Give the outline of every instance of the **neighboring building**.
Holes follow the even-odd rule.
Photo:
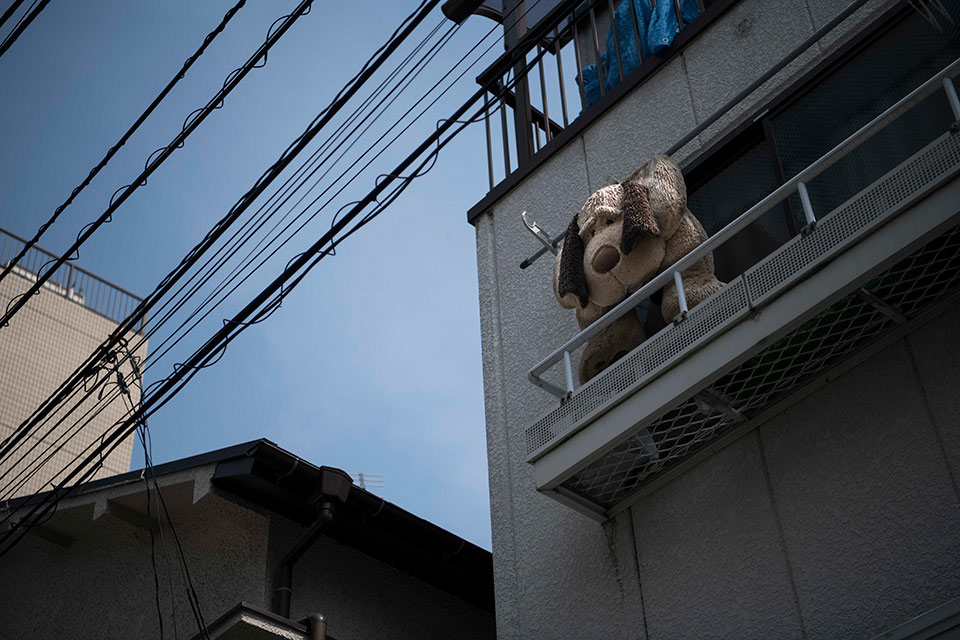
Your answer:
[[[714,0],[681,29],[669,49],[613,81],[580,88],[572,79],[597,74],[598,53],[626,65],[626,40],[612,34],[608,10],[630,2],[554,2],[557,8],[508,36],[511,49],[478,79],[520,83],[487,122],[491,190],[467,215],[476,227],[498,638],[853,638],[956,637],[960,632],[960,268],[960,105],[950,80],[960,74],[960,1]],[[582,387],[564,372],[564,349],[571,351],[574,373],[581,343],[567,344],[579,331],[572,311],[561,307],[552,293],[553,256],[519,267],[539,246],[520,218],[523,211],[552,235],[564,230],[592,192],[629,175],[655,154],[668,150],[684,170],[689,206],[711,236],[756,205],[765,213],[712,251],[724,288],[665,329],[655,300],[646,310],[646,341]],[[805,48],[733,105],[726,104],[807,41]],[[857,131],[920,87],[902,107],[867,130]],[[532,60],[542,46],[550,51],[525,77],[522,60]],[[852,135],[850,143],[828,159],[818,160]],[[804,182],[811,206],[801,199]]]
[[[140,298],[68,262],[30,300],[11,320],[8,327],[0,327],[0,442],[6,439],[116,328],[139,303]],[[119,398],[107,404],[104,410],[37,470],[36,461],[47,458],[48,445],[64,441],[74,422],[57,423],[58,413],[0,464],[0,499],[31,494],[48,488],[56,473],[129,412],[129,404]],[[36,275],[55,255],[34,246],[0,283],[0,306],[5,309],[10,302],[36,282]],[[105,477],[129,471],[134,439],[132,435],[106,457],[96,477]],[[0,267],[6,266],[21,250],[26,241],[0,228]],[[99,401],[95,395],[80,406],[80,416]],[[146,341],[135,353],[141,358],[147,353]],[[131,386],[133,402],[138,400],[138,388]],[[143,337],[138,334],[129,336],[131,343]],[[124,364],[122,371],[129,375],[129,368]]]
[[[330,640],[397,639],[487,639],[495,637],[491,553],[352,484],[348,475],[336,469],[315,466],[263,439],[157,466],[154,473],[186,557],[190,576],[212,639],[322,638],[304,618],[321,613]],[[155,638],[160,636],[155,591],[158,587],[165,637],[190,638],[197,633],[174,548],[173,533],[165,518],[157,529],[156,499],[149,472],[135,471],[89,483],[77,495],[61,499],[54,516],[33,529],[0,561],[0,575],[17,578],[0,581],[0,639],[41,638],[52,634],[73,638]],[[13,526],[29,506],[29,497],[0,506],[0,518]],[[284,587],[281,566],[296,548],[301,554],[289,566],[292,578]],[[151,564],[151,528],[156,549],[157,588]],[[286,592],[288,613],[280,615],[284,605],[276,596]],[[176,624],[171,600],[172,587],[176,605]],[[153,501],[148,513],[146,487]],[[326,504],[330,515],[322,526]]]

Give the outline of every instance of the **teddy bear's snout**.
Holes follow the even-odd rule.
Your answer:
[[[593,270],[598,273],[606,273],[613,269],[620,261],[620,253],[615,247],[608,245],[604,245],[598,250],[593,259],[591,265]]]

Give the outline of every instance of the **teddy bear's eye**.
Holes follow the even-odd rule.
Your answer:
[[[595,236],[595,230],[591,230],[590,235],[591,238]]]
[[[614,224],[614,220],[612,219],[607,219],[606,222],[607,225],[611,225]]]

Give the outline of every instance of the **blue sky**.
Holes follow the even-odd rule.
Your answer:
[[[434,171],[414,184],[389,211],[344,243],[335,257],[321,263],[270,320],[243,333],[217,365],[204,371],[151,421],[154,460],[159,463],[265,436],[313,463],[384,475],[383,497],[488,549],[490,536],[474,233],[464,214],[487,190],[483,125],[475,125],[445,149]],[[166,0],[162,2],[52,2],[0,61],[2,140],[0,147],[0,225],[29,238],[122,134],[233,4],[233,0]],[[413,8],[416,2],[317,2],[312,13],[298,21],[271,52],[266,67],[253,71],[225,102],[81,250],[78,265],[144,296],[238,199]],[[82,226],[100,215],[113,192],[136,177],[149,153],[173,139],[187,113],[207,102],[230,71],[241,64],[265,37],[268,26],[297,3],[250,1],[158,110],[41,241],[43,247],[61,254]],[[147,384],[164,375],[281,270],[284,263],[324,232],[335,209],[367,192],[377,174],[389,170],[476,88],[477,66],[437,106],[288,247],[172,355],[148,373]],[[474,16],[396,106],[409,105],[494,24]],[[421,37],[440,20],[439,10],[416,33]],[[498,44],[484,59],[488,63],[502,50]],[[134,451],[133,466],[142,466],[142,452]]]

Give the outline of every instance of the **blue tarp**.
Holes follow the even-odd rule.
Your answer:
[[[632,0],[634,11],[630,7],[631,0],[621,0],[616,8],[614,17],[624,77],[639,67],[641,59],[638,55],[638,49],[644,60],[669,48],[680,29],[674,2],[670,0],[660,0],[654,8],[649,0]],[[613,26],[610,27],[606,43],[606,53],[600,55],[600,69],[603,73],[604,91],[611,91],[620,81],[620,75]],[[587,108],[601,99],[600,80],[597,65],[585,66],[577,80],[582,83]],[[683,23],[688,24],[699,16],[698,0],[680,0],[679,4]],[[640,47],[637,46],[636,37],[638,31],[640,36]],[[637,21],[635,30],[633,21],[635,12]]]

